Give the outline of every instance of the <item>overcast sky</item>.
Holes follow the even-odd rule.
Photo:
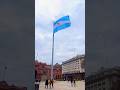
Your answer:
[[[64,61],[69,59],[78,54],[85,54],[85,0],[35,0],[35,58],[40,61],[43,62],[47,62],[45,63],[51,64],[51,56],[52,48],[51,50],[52,44],[52,36],[53,26],[53,22],[62,17],[69,14],[71,22],[71,27],[64,29],[56,33],[55,34],[55,48],[54,59],[54,63],[61,63]]]

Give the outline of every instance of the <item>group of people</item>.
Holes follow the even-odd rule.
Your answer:
[[[47,87],[52,88],[54,87],[54,80],[53,79],[49,80],[47,79],[45,82],[45,88],[49,88]]]
[[[75,87],[76,86],[76,82],[75,79],[71,78],[70,80],[68,78],[68,83],[70,81],[71,83],[72,88],[74,86]]]
[[[52,79],[48,80],[47,78],[45,81],[45,88],[49,88],[47,87],[52,88],[54,87],[54,80]],[[76,82],[75,79],[71,78],[72,79],[68,79],[68,83],[70,81],[71,82],[71,86],[74,87],[76,86]],[[36,81],[35,86],[36,89],[34,90],[39,90],[39,87],[40,81]]]

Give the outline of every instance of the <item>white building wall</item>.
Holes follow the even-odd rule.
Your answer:
[[[81,59],[79,58],[75,60],[74,59],[69,61],[69,62],[62,64],[62,74],[69,73],[74,73],[85,72],[85,69],[81,67],[82,62],[81,64],[82,60],[85,60],[83,58]]]

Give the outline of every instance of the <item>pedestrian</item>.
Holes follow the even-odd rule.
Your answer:
[[[49,86],[51,89],[51,80],[49,80]]]
[[[37,79],[35,82],[35,90],[39,90],[39,81]]]
[[[76,86],[76,82],[74,78],[73,82],[74,84],[74,88]]]
[[[71,81],[71,86],[73,86],[73,78],[71,78],[70,83]]]
[[[73,86],[73,79],[71,77],[71,86]]]
[[[52,78],[51,83],[53,89],[54,86],[54,80]]]
[[[45,88],[48,88],[48,79],[46,79],[45,84]]]

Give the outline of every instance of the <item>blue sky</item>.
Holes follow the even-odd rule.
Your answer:
[[[61,64],[62,62],[67,60],[79,54],[85,54],[85,0],[35,0],[35,58],[40,61],[43,62],[47,62],[45,63],[51,64],[52,40],[53,22],[66,15],[69,15],[70,17],[71,23],[71,27],[64,29],[56,33],[55,34],[55,44],[54,63],[58,63],[57,62]]]

